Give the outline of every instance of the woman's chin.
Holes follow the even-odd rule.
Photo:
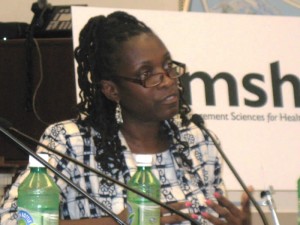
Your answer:
[[[172,118],[179,113],[179,109],[178,108],[174,108],[174,109],[168,111],[165,116],[165,120],[171,119]]]

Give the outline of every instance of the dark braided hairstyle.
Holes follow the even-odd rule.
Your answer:
[[[117,11],[107,16],[97,16],[90,19],[80,33],[79,41],[79,45],[75,50],[75,55],[78,65],[77,71],[78,73],[78,83],[81,90],[80,95],[81,102],[78,105],[79,119],[79,123],[90,129],[92,127],[99,132],[99,136],[94,137],[94,141],[97,148],[96,159],[100,164],[102,169],[116,176],[121,169],[124,162],[124,158],[121,153],[123,149],[118,136],[119,126],[116,121],[115,116],[116,103],[106,98],[101,89],[100,80],[113,80],[112,76],[116,73],[115,68],[117,67],[119,59],[119,50],[121,45],[132,37],[144,33],[154,33],[151,29],[142,22],[138,20],[134,17],[124,12]],[[183,98],[182,87],[179,81],[180,99],[180,113],[183,124],[187,124],[188,120],[186,114],[190,112],[189,106],[185,104]]]

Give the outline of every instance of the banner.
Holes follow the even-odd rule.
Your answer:
[[[84,7],[73,7],[72,12],[74,47],[78,46],[78,33],[90,17],[102,14],[106,15],[117,10],[127,11],[143,21],[154,30],[166,45],[175,60],[186,63],[189,74],[185,79],[186,97],[194,111],[202,115],[206,122],[207,127],[219,137],[224,151],[246,184],[251,184],[257,189],[266,189],[271,185],[277,190],[296,190],[296,180],[300,175],[300,60],[300,18],[294,17],[243,15],[164,11],[136,10]],[[231,190],[241,190],[240,186],[228,168],[224,164],[224,178],[227,188]]]

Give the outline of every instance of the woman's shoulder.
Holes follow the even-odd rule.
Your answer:
[[[90,137],[89,133],[87,128],[81,125],[81,124],[78,120],[74,119],[68,119],[70,120],[66,120],[54,123],[48,126],[42,135],[40,139],[40,140],[43,144],[57,148],[65,149],[66,146],[72,146],[73,151],[77,152],[81,152],[82,151],[82,147],[85,143],[84,138],[89,137]]]
[[[206,126],[205,122],[200,115],[196,114],[191,114],[187,116],[192,119],[185,125],[182,125],[181,123],[181,119],[175,118],[175,123],[178,128],[179,132],[180,132],[181,136],[185,137],[189,136],[193,136],[193,139],[197,139],[197,140],[202,142],[203,141],[207,142],[208,141],[210,142],[211,140],[210,135],[212,135],[218,142],[219,140],[217,136],[213,131],[206,127],[207,131],[203,129],[203,126]],[[208,130],[209,134],[207,132]]]
[[[52,124],[51,124],[46,128],[45,133],[50,133],[57,134],[62,133],[62,132],[67,134],[79,132],[79,125],[77,120],[75,119],[68,119],[70,120],[59,121],[61,122],[56,122]]]
[[[182,120],[178,115],[174,117],[174,123],[177,127],[180,132],[180,133],[191,132],[197,132],[195,133],[201,132],[201,131],[200,127],[195,124],[197,123],[195,123],[190,119],[185,123],[183,125]],[[188,117],[186,118],[190,118],[195,114],[190,114],[186,116]]]
[[[63,139],[88,137],[91,133],[91,129],[83,125],[76,119],[68,119],[70,120],[66,120],[54,123],[48,126],[45,130],[42,136],[42,140],[44,138],[50,137],[56,139]]]

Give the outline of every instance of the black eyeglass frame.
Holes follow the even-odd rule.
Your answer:
[[[162,82],[162,79],[159,83],[152,86],[149,86],[147,87],[145,84],[146,79],[150,77],[155,75],[159,75],[161,74],[169,76],[171,78],[178,78],[185,74],[186,72],[186,65],[183,63],[176,61],[172,60],[171,62],[176,65],[182,68],[183,69],[183,73],[177,76],[173,77],[171,77],[168,71],[164,72],[165,73],[160,73],[152,74],[149,76],[145,76],[142,78],[134,78],[123,76],[114,76],[114,78],[120,78],[124,80],[139,84],[146,88],[148,88],[154,87],[158,85]]]

